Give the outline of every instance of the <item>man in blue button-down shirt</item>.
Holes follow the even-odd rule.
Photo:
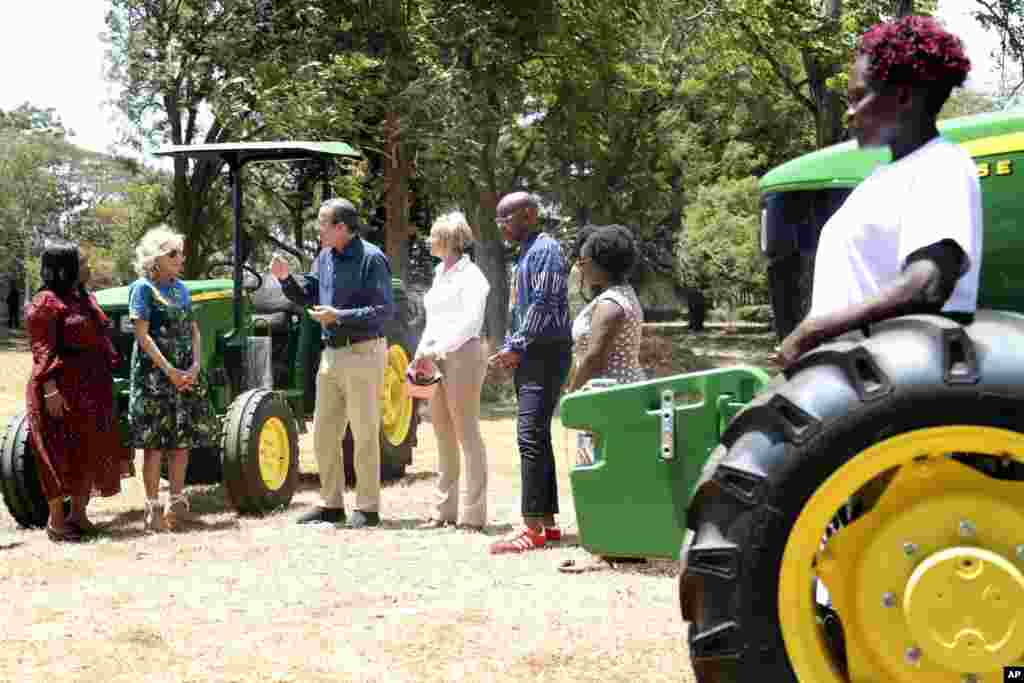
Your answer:
[[[561,540],[561,530],[554,521],[558,510],[557,483],[551,425],[561,388],[569,372],[571,361],[571,324],[568,307],[568,269],[559,242],[540,230],[538,222],[539,199],[535,195],[518,192],[503,196],[497,207],[497,220],[506,240],[521,244],[511,285],[509,331],[501,349],[488,360],[492,366],[513,370],[518,403],[517,438],[521,462],[523,528],[491,545],[490,552],[496,554],[521,552],[544,547],[547,541]]]
[[[386,359],[385,324],[394,314],[390,264],[379,248],[361,238],[362,224],[352,203],[343,199],[326,200],[319,211],[319,227],[322,249],[302,285],[290,274],[287,262],[276,255],[270,264],[271,272],[281,283],[283,293],[291,300],[309,308],[309,315],[321,325],[324,344],[318,375],[314,424],[314,444],[321,482],[321,505],[298,519],[299,523],[327,522],[336,524],[344,522],[344,469],[341,451],[345,428],[351,424],[354,445],[353,460],[357,482],[355,510],[348,524],[356,528],[379,525],[380,479],[380,449],[379,434],[381,418],[379,397]]]

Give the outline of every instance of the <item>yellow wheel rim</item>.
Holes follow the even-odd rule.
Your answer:
[[[928,681],[1001,680],[1002,667],[1024,661],[1024,483],[997,479],[952,458],[948,454],[980,454],[1024,462],[1024,435],[1001,429],[972,426],[953,426],[918,430],[888,439],[862,452],[833,473],[810,498],[795,523],[784,550],[778,589],[780,626],[796,679],[816,683],[846,683],[850,681]],[[847,670],[844,674],[816,617],[815,579],[827,589],[832,608],[842,624]],[[836,514],[865,484],[884,482],[883,474],[889,483],[876,487],[877,497],[865,512],[824,540],[824,531]]]
[[[410,360],[401,345],[393,344],[388,350],[381,389],[381,420],[382,430],[386,440],[394,446],[400,446],[406,439],[411,428],[413,409],[413,401],[405,389],[405,376]]]
[[[259,435],[259,454],[258,458],[261,478],[269,490],[275,491],[281,488],[288,476],[290,464],[290,453],[288,433],[284,423],[279,417],[270,417],[264,422]]]

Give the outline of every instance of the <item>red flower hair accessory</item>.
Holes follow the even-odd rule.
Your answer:
[[[858,53],[869,56],[871,77],[884,83],[940,83],[958,87],[964,82],[971,68],[971,64],[958,37],[948,32],[933,18],[922,16],[907,16],[898,20],[875,25],[861,37]]]

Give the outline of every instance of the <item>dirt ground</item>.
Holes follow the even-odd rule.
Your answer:
[[[287,511],[258,519],[237,517],[228,507],[219,486],[190,488],[190,498],[201,523],[188,533],[145,535],[140,531],[144,495],[140,480],[126,480],[121,495],[91,503],[92,520],[108,528],[101,539],[79,546],[55,546],[39,531],[20,530],[0,505],[0,614],[4,647],[0,648],[0,681],[208,682],[429,681],[693,681],[678,603],[678,568],[671,561],[572,576],[556,571],[563,560],[587,561],[588,554],[577,545],[575,515],[567,474],[568,435],[555,423],[562,524],[568,537],[557,547],[519,556],[489,557],[486,546],[518,522],[519,466],[510,412],[491,409],[483,425],[490,466],[489,497],[491,524],[482,534],[457,530],[419,531],[415,527],[429,516],[436,459],[435,441],[429,423],[423,424],[408,477],[383,489],[382,528],[367,530],[297,527],[293,519],[318,500],[310,434],[301,438],[302,485]],[[0,327],[0,421],[19,411],[30,364],[23,337],[6,337]],[[717,344],[711,356],[732,353]]]

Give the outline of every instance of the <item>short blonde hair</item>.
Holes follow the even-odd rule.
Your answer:
[[[452,211],[441,216],[435,220],[431,228],[431,238],[436,238],[441,245],[459,255],[463,255],[473,242],[473,234],[463,213],[456,211]]]
[[[184,246],[184,239],[182,235],[172,230],[167,225],[160,225],[147,231],[143,236],[136,248],[136,259],[134,265],[137,274],[141,277],[150,277],[156,274],[157,258],[175,249],[182,251]]]

